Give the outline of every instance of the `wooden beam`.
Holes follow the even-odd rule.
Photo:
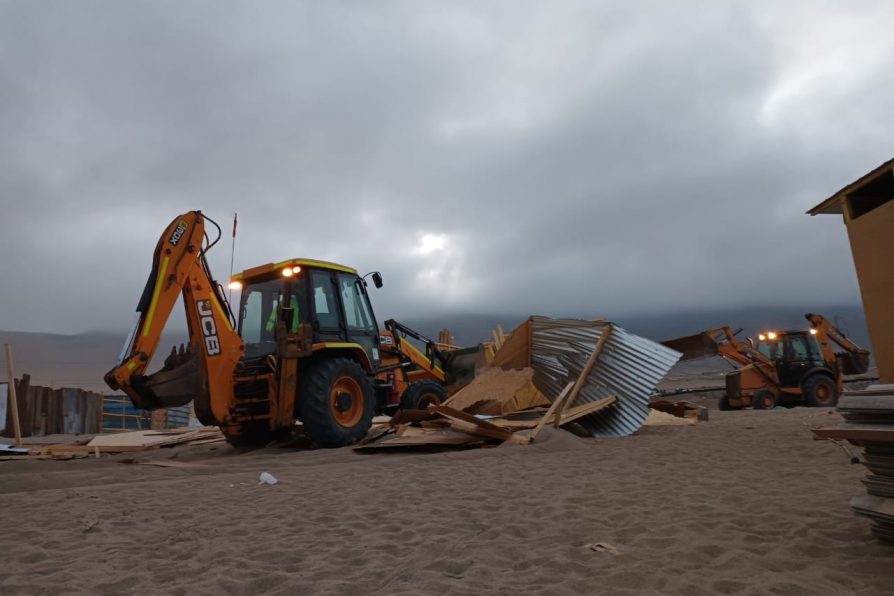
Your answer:
[[[557,425],[561,426],[573,421],[581,417],[588,415],[606,408],[617,402],[617,399],[614,395],[606,398],[578,406],[565,411],[557,420]]]
[[[547,411],[529,436],[529,441],[533,442],[547,421],[551,419],[553,415],[570,393],[574,386],[574,382],[569,382]]]
[[[571,394],[565,402],[565,404],[573,403],[585,384],[588,376],[595,365],[602,350],[609,338],[613,330],[613,325],[609,323],[604,326],[602,333],[593,351],[589,357],[571,392]],[[564,406],[556,412],[555,425],[558,428]]]
[[[7,343],[5,346],[8,377],[8,390],[7,399],[13,422],[14,433],[17,447],[23,447],[21,429],[14,376],[13,355],[11,344]]]

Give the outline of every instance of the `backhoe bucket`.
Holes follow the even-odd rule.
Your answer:
[[[869,367],[869,352],[838,352],[836,356],[841,373],[847,375],[857,375],[866,373]]]
[[[152,409],[177,407],[186,405],[198,396],[204,394],[203,377],[199,359],[193,351],[167,360],[163,369],[151,375],[132,377],[132,385],[140,398],[132,397],[132,401],[136,407],[144,409]]]
[[[702,332],[702,333],[673,339],[662,342],[663,345],[679,352],[683,354],[681,361],[702,358],[719,355],[718,344],[709,334]]]

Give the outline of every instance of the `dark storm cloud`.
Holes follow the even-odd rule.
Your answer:
[[[802,213],[836,189],[891,156],[890,125],[892,45],[879,27],[894,15],[884,2],[790,4],[730,2],[552,3],[290,2],[0,2],[0,195],[3,203],[0,328],[53,331],[124,327],[139,295],[158,234],[176,214],[199,207],[228,229],[233,211],[240,212],[237,269],[302,254],[385,272],[387,286],[374,297],[380,315],[452,311],[604,314],[724,305],[856,302],[857,290],[843,226],[837,218],[809,218]],[[227,237],[211,256],[218,277],[227,278],[229,255]]]

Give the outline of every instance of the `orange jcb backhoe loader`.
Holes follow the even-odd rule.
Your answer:
[[[205,231],[206,220],[216,227],[220,238],[220,227],[197,210],[176,217],[161,236],[154,253],[152,269],[137,308],[137,320],[115,368],[105,375],[107,385],[128,394],[136,407],[147,409],[180,406],[193,401],[196,415],[203,424],[219,426],[231,444],[258,445],[290,432],[299,418],[309,437],[321,447],[339,447],[365,437],[375,413],[399,407],[418,408],[446,399],[445,384],[469,380],[457,355],[439,351],[433,341],[390,319],[380,333],[367,294],[367,282],[352,268],[319,260],[295,259],[253,267],[235,276],[232,283],[242,288],[236,321],[222,288],[212,277],[205,256],[212,245]],[[173,350],[157,373],[146,374],[162,332],[179,296],[184,301],[190,344]],[[370,274],[377,288],[383,286],[380,273]],[[422,345],[418,349],[409,338]]]
[[[757,343],[750,339],[748,343],[737,341],[735,332],[728,327],[713,329],[697,334],[663,342],[667,346],[684,353],[683,360],[719,355],[739,368],[726,374],[726,392],[719,402],[720,409],[739,409],[751,406],[757,409],[770,409],[778,404],[829,407],[835,406],[844,386],[844,375],[865,373],[869,363],[869,352],[857,346],[821,315],[809,313],[805,317],[810,323],[810,330],[772,331],[759,334]],[[841,348],[841,352],[834,352],[833,344]]]

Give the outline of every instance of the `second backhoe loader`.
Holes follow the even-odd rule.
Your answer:
[[[175,218],[159,239],[153,258],[152,269],[137,308],[137,320],[116,366],[104,376],[109,387],[127,392],[136,407],[147,409],[180,406],[193,401],[196,415],[203,424],[219,426],[229,442],[236,445],[257,445],[289,433],[299,419],[310,438],[321,447],[336,447],[351,444],[365,436],[375,413],[398,407],[420,408],[446,400],[446,385],[469,378],[454,354],[440,351],[432,341],[391,319],[380,332],[367,293],[367,281],[352,268],[323,261],[298,258],[254,267],[234,276],[232,283],[242,289],[235,317],[220,284],[213,280],[205,255],[214,244],[206,236],[205,221],[219,227],[197,210]],[[160,371],[148,375],[148,368],[172,309],[181,297],[185,308],[190,343],[171,352]],[[369,274],[377,288],[383,286],[380,273]]]
[[[868,370],[870,352],[857,346],[821,315],[809,313],[805,315],[810,325],[808,330],[768,331],[760,334],[755,342],[750,339],[747,343],[738,340],[734,331],[728,327],[713,329],[697,334],[663,342],[667,346],[682,352],[685,360],[719,355],[738,368],[726,374],[726,391],[718,406],[724,410],[745,408],[768,409],[780,405],[802,405],[820,407],[834,407],[844,387],[844,375],[863,374]],[[841,351],[835,352],[832,345],[837,345]]]

